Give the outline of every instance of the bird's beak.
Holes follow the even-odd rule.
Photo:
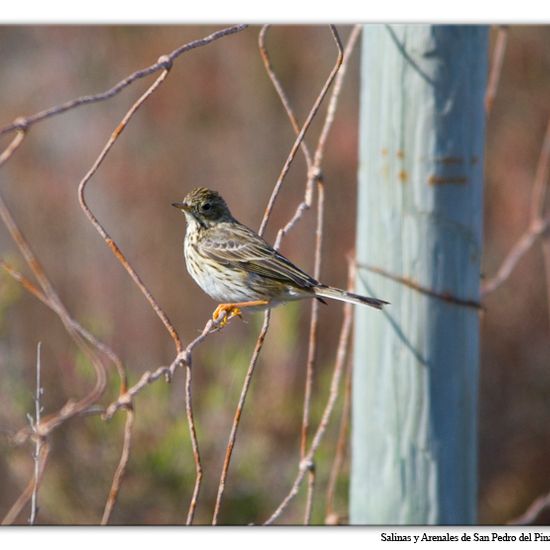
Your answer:
[[[174,207],[184,211],[188,210],[189,206],[186,202],[176,202],[172,203],[172,207],[173,205]]]

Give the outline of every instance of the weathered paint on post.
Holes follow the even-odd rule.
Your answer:
[[[484,109],[483,102],[487,71],[488,28],[484,26],[400,25],[368,25],[363,29],[357,243],[357,260],[440,294],[475,303],[479,300],[483,199]],[[350,518],[352,524],[448,524],[475,523],[477,514],[477,415],[479,351],[479,310],[430,296],[385,276],[358,268],[357,291],[392,302],[382,314],[368,308],[355,307]]]

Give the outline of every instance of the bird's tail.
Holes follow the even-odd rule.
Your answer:
[[[374,298],[359,295],[336,288],[324,285],[319,285],[314,288],[315,296],[322,298],[328,298],[356,304],[367,305],[378,309],[382,309],[384,305],[389,304],[389,302]]]

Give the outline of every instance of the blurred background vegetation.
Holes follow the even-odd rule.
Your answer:
[[[256,49],[259,26],[244,31],[178,58],[166,82],[137,114],[88,187],[89,204],[166,311],[186,343],[198,335],[216,304],[193,283],[185,269],[182,251],[184,220],[170,204],[199,184],[220,190],[239,220],[257,229],[269,196],[295,137]],[[71,314],[114,348],[129,369],[131,384],[145,371],[173,361],[174,344],[145,300],[80,210],[75,190],[119,120],[149,82],[139,81],[109,101],[80,108],[34,126],[22,147],[0,172],[3,195]],[[536,497],[550,491],[550,359],[548,307],[542,254],[535,246],[504,286],[488,297],[482,320],[482,360],[480,406],[480,523],[503,523],[519,515]],[[207,26],[10,26],[0,30],[0,124],[78,96],[102,91],[182,44],[218,29]],[[219,522],[244,524],[264,521],[288,492],[298,464],[310,304],[302,303],[276,309],[244,411]],[[511,26],[500,86],[487,128],[484,274],[491,276],[528,223],[531,185],[550,110],[550,26]],[[170,386],[159,381],[142,392],[136,400],[136,421],[131,458],[112,522],[131,524],[183,523],[195,476],[184,406],[183,376],[179,372]],[[68,398],[88,391],[92,374],[56,316],[4,274],[0,274],[0,429],[4,432],[21,428],[33,407],[36,343],[41,340],[45,413],[56,411]],[[52,449],[40,494],[40,523],[95,524],[100,519],[122,442],[122,414],[107,423],[96,417],[72,420],[52,434]],[[231,421],[262,316],[250,313],[194,351],[193,398],[205,477],[195,522],[209,524]],[[346,286],[346,252],[354,247],[358,122],[358,48],[351,61],[323,165],[327,185],[322,280],[340,286]],[[327,26],[276,26],[270,30],[268,45],[275,68],[302,122],[335,61],[335,48]],[[342,314],[341,306],[335,303],[321,309],[318,366],[314,389],[313,419],[315,427],[325,402]],[[28,480],[33,470],[30,447],[13,448],[0,436],[0,517],[5,514]],[[297,156],[268,226],[267,239],[272,241],[303,195],[306,168],[302,157]],[[318,481],[312,522],[323,523],[327,478],[335,450],[340,408],[334,416],[317,458]],[[312,272],[315,215],[312,209],[283,243],[282,252]],[[24,265],[5,229],[0,229],[0,255],[24,271]],[[283,523],[302,522],[304,490],[282,518]],[[347,466],[338,485],[337,510],[346,515]],[[306,141],[313,146],[323,116],[317,118]],[[105,404],[116,395],[116,379],[113,374]],[[338,27],[345,40],[351,27]]]

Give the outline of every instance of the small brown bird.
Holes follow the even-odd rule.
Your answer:
[[[183,201],[171,204],[184,213],[188,225],[184,243],[184,253],[188,271],[195,281],[207,294],[220,303],[212,316],[215,321],[224,311],[226,315],[224,321],[241,314],[241,308],[266,309],[284,302],[314,297],[324,303],[323,297],[370,306],[380,309],[388,302],[374,298],[362,296],[319,283],[278,252],[254,231],[237,221],[232,215],[225,201],[217,192],[204,188],[196,188],[187,195]]]

